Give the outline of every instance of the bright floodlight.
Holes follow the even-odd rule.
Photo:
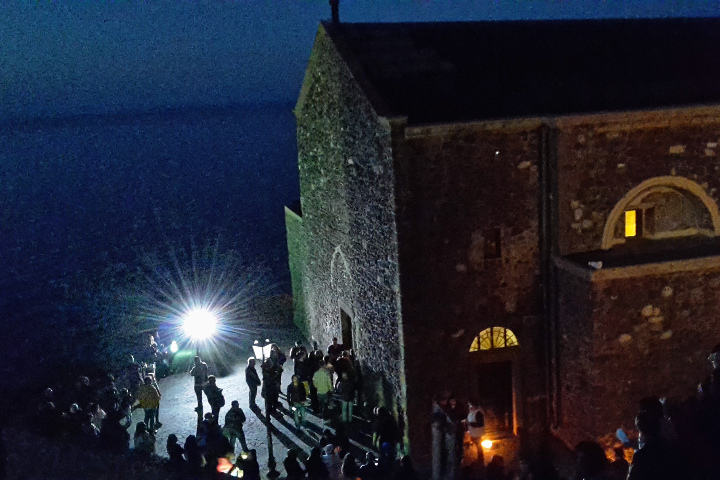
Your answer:
[[[205,340],[213,336],[216,332],[217,320],[216,316],[210,311],[203,309],[190,310],[184,317],[183,322],[183,327],[187,335],[194,340]]]
[[[170,351],[173,353],[177,353],[177,352],[179,348],[177,343],[174,339],[171,343],[170,347]]]
[[[484,449],[488,450],[493,446],[493,442],[490,440],[486,440],[488,439],[481,441],[481,445]]]

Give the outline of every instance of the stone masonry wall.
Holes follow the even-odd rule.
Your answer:
[[[585,421],[585,414],[594,419],[598,416],[597,409],[598,398],[593,391],[597,381],[597,369],[602,366],[594,364],[593,314],[594,300],[592,286],[588,281],[559,270],[558,275],[558,359],[560,392],[559,393],[559,413],[560,419],[559,432],[566,444],[572,447],[582,440],[595,437],[591,423]]]
[[[717,204],[720,199],[720,161],[718,145],[720,141],[720,116],[717,109],[649,112],[641,114],[609,115],[559,123],[558,151],[558,183],[557,188],[559,225],[559,251],[561,255],[600,249],[606,221],[610,212],[629,190],[651,177],[675,175],[687,178],[699,184]]]
[[[638,401],[643,397],[651,395],[681,400],[696,393],[697,384],[711,372],[707,357],[712,347],[720,342],[720,320],[717,313],[720,308],[720,265],[714,262],[707,267],[696,270],[672,273],[670,266],[667,273],[595,280],[589,284],[563,277],[562,313],[563,337],[567,336],[561,362],[563,389],[563,423],[575,426],[597,436],[612,434],[618,426],[633,431]],[[618,276],[632,274],[639,266],[613,270]],[[585,396],[571,401],[573,392],[584,392]],[[592,298],[588,298],[587,291],[592,287]]]
[[[303,267],[305,264],[307,256],[305,246],[302,219],[294,212],[286,207],[285,210],[285,217],[288,252],[288,259],[293,295],[293,322],[303,334],[309,337],[310,333],[307,316],[305,313],[305,301],[303,291]]]
[[[543,391],[542,357],[542,327],[540,323],[540,300],[538,246],[538,124],[531,123],[516,127],[482,125],[408,130],[407,138],[396,138],[396,170],[402,301],[402,318],[407,376],[408,418],[421,420],[409,424],[409,434],[413,456],[423,463],[429,463],[430,441],[429,413],[433,396],[447,390],[464,399],[472,394],[470,376],[478,374],[470,366],[473,359],[469,351],[472,341],[484,328],[496,326],[510,328],[520,340],[524,390],[530,395]],[[486,245],[495,234],[500,238],[499,253]]]
[[[298,148],[306,261],[303,277],[305,302],[311,335],[325,348],[334,336],[341,338],[340,305],[353,317],[353,338],[357,357],[366,375],[367,398],[371,405],[386,404],[393,410],[401,388],[402,370],[398,331],[398,303],[397,252],[393,210],[394,204],[389,125],[376,115],[321,26],[316,39],[296,113],[298,128]]]

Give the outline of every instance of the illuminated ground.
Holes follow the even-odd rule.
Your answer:
[[[194,410],[196,406],[196,399],[193,387],[193,379],[186,370],[159,380],[162,397],[160,411],[160,420],[163,425],[157,432],[157,453],[162,456],[167,456],[165,448],[168,435],[174,432],[182,445],[187,436],[196,433],[197,415]],[[227,376],[218,378],[217,384],[223,391],[227,405],[219,412],[222,422],[232,400],[238,400],[247,418],[244,429],[249,447],[257,449],[259,461],[263,475],[267,472],[268,449],[267,434],[265,425],[258,416],[248,408],[248,388],[245,382],[244,370],[247,358],[252,355],[251,345],[253,340],[241,341],[239,357],[232,362],[234,367],[232,372]],[[323,428],[319,419],[309,413],[307,418],[310,424],[306,432],[297,432],[294,427],[292,417],[285,411],[282,417],[272,417],[274,450],[279,472],[285,474],[281,464],[288,448],[298,448],[306,452],[316,445]],[[292,325],[269,332],[258,338],[269,338],[276,343],[287,353],[293,342],[303,338]],[[288,359],[283,374],[283,391],[290,382],[292,374],[292,362]],[[132,418],[135,423],[144,419],[142,410],[137,410]],[[205,412],[210,410],[207,400],[203,396]],[[363,446],[356,442],[352,442],[358,450],[364,450]],[[258,393],[258,402],[262,407],[262,399]],[[365,437],[361,435],[354,438],[363,441]],[[210,374],[217,374],[211,365]],[[236,446],[236,452],[240,452],[239,442]],[[130,434],[135,432],[133,426]]]

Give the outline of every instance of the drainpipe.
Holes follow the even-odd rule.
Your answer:
[[[555,193],[553,187],[556,183],[555,167],[557,159],[555,153],[557,133],[550,125],[544,124],[540,129],[539,149],[540,161],[539,171],[540,181],[540,258],[542,290],[542,299],[543,323],[545,331],[546,388],[547,402],[547,416],[550,426],[557,428],[560,416],[560,393],[558,360],[557,295],[557,280],[553,263],[553,255],[557,250],[557,233],[554,227],[557,223],[555,216]]]

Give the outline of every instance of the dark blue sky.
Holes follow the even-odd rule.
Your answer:
[[[0,119],[138,110],[152,108],[292,101],[297,97],[318,21],[329,17],[328,0],[188,1],[102,1],[98,0],[30,1],[0,1],[0,69],[3,73],[0,89]],[[720,2],[707,1],[631,0],[486,0],[470,1],[426,0],[360,1],[340,0],[341,20],[349,22],[482,20],[495,19],[684,16],[720,16]]]

